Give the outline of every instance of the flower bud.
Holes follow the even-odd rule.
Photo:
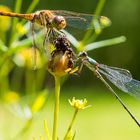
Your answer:
[[[73,97],[72,101],[69,100],[70,105],[76,109],[81,110],[79,109],[84,109],[90,106],[87,106],[87,100],[85,99],[83,100],[75,99],[75,97]]]

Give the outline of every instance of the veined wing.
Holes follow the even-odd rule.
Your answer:
[[[125,87],[126,87],[130,95],[137,97],[139,97],[140,99],[140,81],[133,79],[130,81],[125,83]]]
[[[133,96],[138,97],[140,97],[140,81],[134,80],[132,77],[131,73],[127,70],[119,68],[106,66],[107,65],[100,64],[99,67],[99,72],[102,74],[111,82],[121,90],[128,93]]]
[[[128,70],[120,68],[115,67],[111,67],[103,64],[99,64],[99,68],[104,71],[109,75],[113,77],[114,79],[122,81],[123,83],[128,82],[132,80],[132,76],[130,72]]]
[[[102,16],[98,16],[90,14],[79,13],[70,11],[60,10],[51,10],[51,12],[52,12],[56,15],[58,15],[63,16],[66,20],[68,26],[81,29],[84,30],[90,29],[94,29],[95,27],[94,23],[92,22],[94,19],[98,20],[98,21],[102,28],[107,27],[103,24],[103,20],[104,22],[105,20],[109,23],[108,26],[109,26],[111,22],[110,21],[107,17]]]

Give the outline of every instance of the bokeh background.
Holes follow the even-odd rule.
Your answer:
[[[136,140],[140,139],[140,134],[139,129],[127,113],[98,79],[90,71],[85,68],[80,76],[70,76],[64,83],[62,89],[59,130],[59,134],[61,139],[66,129],[68,121],[70,121],[73,111],[68,103],[68,99],[73,97],[82,98],[87,98],[88,102],[93,106],[91,108],[81,111],[78,115],[74,129],[76,129],[76,139],[79,140],[127,140]],[[140,80],[140,58],[139,54],[140,50],[140,19],[139,15],[140,11],[140,0],[131,1],[133,0],[107,0],[101,14],[110,18],[112,22],[112,25],[104,30],[102,34],[98,37],[96,41],[107,39],[123,35],[127,38],[126,42],[116,45],[94,50],[88,54],[100,63],[106,64],[112,66],[121,67],[130,70],[134,78]],[[35,90],[40,91],[46,88],[49,95],[45,106],[36,116],[30,130],[20,138],[23,139],[30,139],[34,136],[44,135],[43,120],[47,118],[50,130],[52,129],[53,101],[53,92],[54,82],[51,76],[44,67],[38,72],[38,79],[37,84],[32,83],[34,76],[36,73],[23,67],[14,66],[14,67],[8,75],[7,80],[1,81],[1,86],[3,81],[5,84],[8,80],[9,86],[3,85],[0,88],[10,88],[8,91],[16,92],[20,96],[25,97],[29,93],[33,93]],[[2,96],[0,107],[0,140],[10,140],[19,132],[19,128],[22,129],[27,119],[16,116],[14,111],[10,111]],[[72,0],[68,1],[64,0],[40,0],[39,4],[37,5],[36,10],[47,9],[60,9],[73,11],[87,13],[92,13],[94,12],[99,1],[97,0]],[[116,91],[140,121],[140,102],[138,99],[131,97],[115,88]],[[0,5],[4,5],[9,7],[13,12],[15,4],[15,0],[0,0]],[[77,39],[84,36],[85,32],[80,30],[75,30],[70,33],[73,33]],[[32,1],[23,1],[21,12],[25,12],[27,8]],[[0,91],[5,92],[4,96],[6,96],[6,89]],[[24,101],[24,106],[26,103],[26,98]],[[31,83],[34,85],[31,89]],[[10,67],[8,65],[4,67]],[[19,77],[19,79],[13,77]]]

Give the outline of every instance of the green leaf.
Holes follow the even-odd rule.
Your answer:
[[[101,41],[92,43],[85,46],[85,50],[88,51],[94,50],[95,49],[104,47],[109,46],[115,45],[121,43],[125,42],[126,41],[126,37],[125,36],[122,36],[118,37],[111,39]]]
[[[27,13],[31,13],[35,8],[38,4],[40,0],[32,0],[32,1],[29,7],[26,12]]]
[[[18,24],[19,19],[18,18],[14,18],[13,21],[11,29],[11,34],[10,45],[12,43],[16,36],[16,31],[15,33],[16,29],[15,31],[16,27],[17,22]],[[22,4],[22,0],[16,0],[15,8],[14,12],[16,13],[20,13],[20,11]]]
[[[0,51],[5,52],[6,52],[8,48],[6,47],[8,46],[5,46],[3,41],[0,39]]]
[[[40,1],[41,0],[32,0],[32,1],[26,12],[26,13],[30,13],[33,12],[36,7]],[[25,24],[26,20],[25,22],[24,18],[21,22],[22,25]]]

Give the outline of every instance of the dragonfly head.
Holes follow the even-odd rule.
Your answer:
[[[52,23],[53,27],[54,27],[59,30],[61,30],[65,28],[66,26],[66,21],[64,17],[62,16],[55,16],[52,21]]]
[[[87,58],[87,53],[84,51],[83,51],[79,53],[78,56],[78,57],[82,59]]]

